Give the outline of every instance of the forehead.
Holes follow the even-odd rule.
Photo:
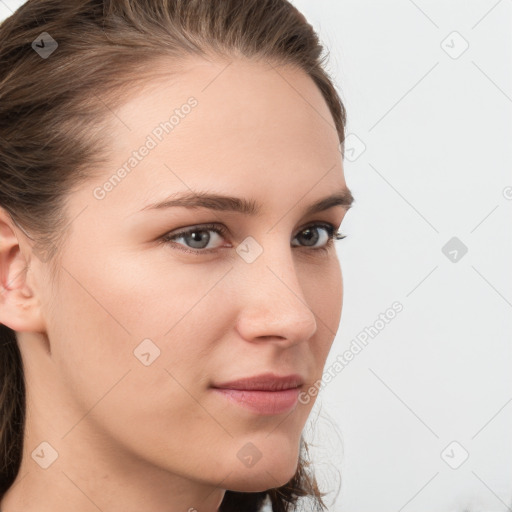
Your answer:
[[[137,172],[131,172],[122,185],[126,193],[140,196],[142,190],[147,198],[153,197],[164,186],[171,192],[189,187],[200,189],[217,188],[221,182],[226,192],[238,193],[243,182],[248,193],[272,185],[283,191],[293,186],[310,188],[325,175],[323,191],[344,186],[338,136],[330,111],[320,91],[311,78],[303,70],[268,62],[243,59],[211,61],[197,59],[188,61],[173,70],[163,61],[159,63],[157,75],[115,112],[117,120],[114,124],[112,134],[111,170],[122,166],[142,146],[152,146],[136,164]]]
[[[164,62],[158,65],[162,70],[162,75],[149,81],[146,87],[117,110],[117,116],[130,130],[118,122],[116,132],[123,136],[116,138],[117,147],[128,149],[137,144],[145,134],[150,133],[155,126],[170,119],[175,110],[180,117],[180,122],[168,139],[169,144],[179,139],[180,145],[188,149],[199,144],[207,151],[212,144],[235,150],[241,145],[246,149],[262,144],[272,147],[277,146],[284,150],[283,144],[288,142],[305,143],[307,149],[314,147],[320,150],[338,143],[338,137],[330,111],[320,91],[311,78],[302,70],[265,61],[254,61],[243,59],[224,61],[208,61],[197,59],[181,64],[174,72],[166,70]],[[179,112],[191,96],[197,100],[197,105],[188,115]]]

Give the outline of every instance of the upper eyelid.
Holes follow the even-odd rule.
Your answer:
[[[219,234],[223,234],[223,231],[230,234],[230,230],[225,226],[221,224],[213,223],[207,223],[203,224],[192,225],[186,228],[180,229],[176,232],[168,232],[163,235],[163,237],[172,238],[178,237],[181,235],[186,234],[195,230],[200,231],[207,231],[211,230],[217,232],[218,229]],[[318,226],[331,227],[335,232],[340,228],[337,228],[335,224],[327,221],[311,221],[298,228],[297,233],[300,233],[300,231],[304,230],[311,226]]]

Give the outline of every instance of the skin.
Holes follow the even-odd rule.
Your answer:
[[[210,389],[211,384],[272,371],[280,375],[297,373],[305,377],[304,391],[319,379],[341,318],[343,290],[341,268],[334,244],[325,251],[315,250],[300,236],[304,225],[329,222],[338,229],[348,209],[340,205],[307,217],[303,211],[313,202],[347,188],[333,119],[317,86],[302,70],[241,59],[225,62],[193,59],[180,72],[179,80],[156,78],[114,113],[110,164],[68,197],[66,214],[73,222],[63,247],[57,275],[51,277],[48,264],[33,255],[28,237],[0,210],[0,258],[2,285],[0,322],[17,331],[27,382],[28,411],[22,465],[16,481],[0,503],[3,512],[89,512],[121,510],[128,512],[217,511],[226,489],[253,492],[283,485],[295,474],[301,433],[317,396],[287,413],[263,416],[231,404]],[[184,207],[140,212],[145,206],[189,189],[229,194],[262,203],[259,216]],[[93,196],[94,187],[102,186],[154,129],[192,95],[199,103],[102,201]],[[159,245],[158,237],[203,223],[222,224],[229,230],[226,236],[210,231],[209,254],[187,254],[176,247],[193,248],[190,237]],[[137,345],[149,337],[161,353],[148,367],[133,355]],[[58,452],[57,460],[43,470],[31,454],[44,440]],[[240,257],[235,248],[250,235],[264,250],[251,264]],[[249,442],[262,454],[258,462],[249,468],[236,455]],[[319,226],[317,246],[326,245],[327,232]]]

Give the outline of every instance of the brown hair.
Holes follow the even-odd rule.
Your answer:
[[[73,0],[29,0],[0,25],[0,204],[18,227],[34,241],[33,252],[55,271],[66,225],[69,221],[63,213],[68,192],[94,174],[108,154],[109,142],[107,121],[129,93],[147,81],[157,60],[168,58],[170,63],[183,61],[187,57],[244,57],[297,67],[308,74],[320,90],[334,119],[342,153],[346,120],[345,108],[324,66],[323,48],[314,30],[301,13],[286,0]],[[15,332],[0,323],[0,499],[13,483],[21,463],[25,414],[25,386],[22,362]],[[220,511],[259,512],[264,500],[270,498],[273,511],[288,512],[301,496],[312,497],[316,510],[326,509],[315,479],[307,470],[307,445],[301,436],[301,450],[296,473],[286,485],[258,493],[226,492]],[[45,58],[34,45],[47,32],[59,46]]]

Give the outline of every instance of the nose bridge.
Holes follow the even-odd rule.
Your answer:
[[[317,326],[315,315],[303,292],[295,267],[290,244],[281,244],[277,242],[278,237],[267,237],[268,243],[259,256],[250,263],[241,260],[238,270],[240,274],[239,278],[244,281],[244,293],[245,300],[242,304],[238,324],[240,332],[245,338],[250,339],[261,337],[272,337],[283,338],[289,343],[295,343],[303,340],[307,340],[316,332]]]

